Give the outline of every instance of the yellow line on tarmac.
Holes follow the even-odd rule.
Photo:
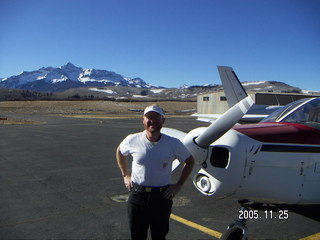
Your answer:
[[[222,233],[216,231],[205,227],[193,222],[178,216],[173,214],[171,214],[170,218],[181,223],[198,230],[203,232],[207,234],[216,238],[220,239],[222,235]],[[298,240],[320,240],[320,232],[300,239]]]
[[[315,234],[314,234],[304,238],[298,239],[301,240],[320,240],[320,232]]]
[[[193,228],[194,228],[207,234],[211,236],[215,237],[219,239],[221,237],[222,233],[218,232],[200,225],[198,224],[173,214],[171,214],[170,218],[181,223]]]

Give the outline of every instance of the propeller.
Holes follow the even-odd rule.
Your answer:
[[[235,125],[246,113],[253,104],[254,103],[251,97],[249,96],[248,96],[236,104],[227,111],[215,121],[203,132],[195,139],[195,143],[199,146],[203,148],[209,147],[208,146],[219,138]]]
[[[184,132],[176,129],[163,127],[161,130],[161,133],[174,137],[180,140],[181,142],[187,134]]]
[[[229,108],[230,108],[246,97],[248,96],[245,90],[241,84],[237,76],[234,71],[231,67],[222,66],[218,66],[218,69],[221,81],[222,82],[225,94],[227,97],[227,101]]]
[[[176,129],[163,127],[161,130],[161,133],[177,138],[181,141],[184,139],[187,134],[184,132]],[[176,159],[175,159],[172,164],[172,171],[173,171],[180,165],[180,161]]]
[[[162,128],[161,132],[167,135],[177,138],[182,141],[192,154],[197,162],[202,162],[201,158],[204,159],[207,153],[204,149],[219,138],[235,125],[243,116],[249,109],[253,105],[253,101],[250,96],[248,96],[239,102],[227,111],[215,121],[207,128],[203,131],[199,129],[195,129],[187,134],[183,132],[176,129],[168,128]],[[172,167],[172,171],[179,166],[180,162],[176,159],[173,163]],[[193,135],[198,133],[198,130],[200,130],[200,135]]]

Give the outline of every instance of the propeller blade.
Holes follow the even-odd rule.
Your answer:
[[[172,162],[172,167],[171,171],[173,171],[180,165],[180,161],[176,159]]]
[[[198,137],[195,140],[198,146],[205,148],[215,141],[219,138],[235,125],[244,115],[254,103],[250,96],[248,96],[242,100],[232,107],[227,111],[220,117],[215,121]]]
[[[171,128],[167,128],[163,127],[161,130],[161,133],[165,134],[178,139],[181,141],[182,141],[187,134],[186,133],[176,129]],[[172,171],[173,171],[180,165],[180,161],[176,159],[175,159],[172,164]]]
[[[161,133],[165,134],[178,139],[181,141],[182,141],[187,134],[184,132],[176,129],[163,127],[161,130]]]
[[[218,69],[221,81],[223,85],[223,87],[229,108],[230,108],[246,97],[248,96],[245,90],[239,80],[233,69],[231,67],[219,66],[218,65]]]

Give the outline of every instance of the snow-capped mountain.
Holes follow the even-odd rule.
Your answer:
[[[146,83],[140,78],[128,78],[114,72],[105,70],[91,69],[85,69],[76,66],[69,62],[65,65],[57,68],[51,67],[42,68],[38,70],[29,72],[25,71],[18,75],[7,78],[0,79],[0,88],[15,88],[31,90],[53,92],[64,91],[71,88],[90,86],[100,87],[113,86],[124,86],[144,88],[156,87]]]

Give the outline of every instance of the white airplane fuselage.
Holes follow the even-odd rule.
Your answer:
[[[208,147],[206,150],[195,147],[190,140],[203,132],[206,128],[199,128],[191,131],[183,141],[197,160],[196,172],[194,176],[194,184],[199,191],[206,195],[218,198],[232,196],[239,199],[243,198],[253,200],[257,202],[291,204],[320,204],[320,131],[316,129],[299,124],[285,123],[261,123],[256,124],[236,126],[227,132]]]

